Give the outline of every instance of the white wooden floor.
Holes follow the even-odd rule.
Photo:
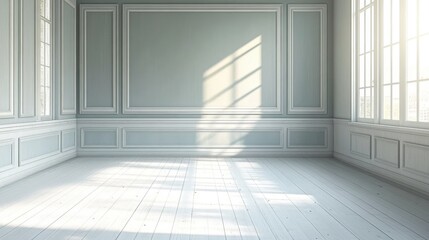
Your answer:
[[[170,159],[125,159],[80,158],[59,165],[0,189],[0,239],[24,240],[29,239],[98,239],[102,240],[117,239],[233,239],[339,239],[344,240],[361,239],[365,240],[376,239],[429,239],[429,201],[331,159],[188,159],[184,158]]]

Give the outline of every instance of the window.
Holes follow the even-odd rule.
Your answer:
[[[381,100],[382,106],[381,118],[387,120],[400,120],[400,0],[383,0],[382,25],[383,31],[380,36],[381,40],[381,57],[380,62],[383,62],[380,66],[381,86],[382,96]]]
[[[355,25],[356,73],[357,117],[359,121],[368,121],[376,123],[381,123],[423,126],[418,123],[429,123],[429,8],[429,0],[355,0]]]
[[[358,26],[359,31],[358,34],[358,81],[359,101],[358,114],[360,119],[370,119],[374,118],[375,78],[374,58],[375,56],[375,32],[374,25],[375,20],[374,16],[375,0],[359,1]]]
[[[40,115],[42,119],[51,116],[51,90],[52,92],[51,85],[51,48],[52,44],[51,33],[51,0],[39,0],[40,8],[40,79]]]
[[[406,85],[407,93],[406,100],[407,102],[406,121],[424,122],[429,122],[429,19],[428,15],[429,5],[429,0],[407,0],[407,19],[406,17],[407,24],[406,39],[407,43],[406,50],[407,54],[406,77]]]

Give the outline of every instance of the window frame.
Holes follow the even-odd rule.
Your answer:
[[[378,20],[377,13],[378,11],[377,0],[373,0],[373,2],[360,9],[360,0],[355,0],[354,5],[355,12],[353,12],[354,18],[354,33],[354,49],[355,53],[351,56],[354,56],[354,75],[355,83],[353,84],[355,88],[354,94],[355,96],[355,108],[354,110],[355,118],[358,122],[373,123],[377,123],[379,115],[377,105],[378,107],[378,80],[377,82],[378,70],[377,65],[375,64],[378,60],[378,26]],[[362,11],[364,12],[373,6],[374,15],[372,21],[374,23],[372,27],[373,40],[373,50],[369,50],[374,54],[371,66],[372,68],[372,76],[374,79],[374,84],[369,87],[364,86],[363,90],[368,88],[373,90],[372,98],[372,102],[369,104],[372,108],[372,118],[360,117],[360,96],[359,92],[362,88],[360,86],[360,53],[359,49],[360,45],[360,22],[359,18]],[[369,52],[365,52],[364,55],[368,53]]]
[[[383,35],[384,31],[383,27],[383,8],[384,0],[374,0],[374,16],[375,46],[374,52],[375,52],[373,67],[375,70],[374,95],[373,105],[374,111],[374,118],[362,118],[359,116],[360,112],[359,77],[359,58],[360,54],[359,49],[360,39],[359,30],[360,2],[365,0],[353,0],[351,8],[352,14],[351,28],[352,50],[352,104],[352,121],[358,122],[417,128],[429,128],[429,122],[423,122],[419,121],[418,116],[416,121],[408,121],[407,116],[408,95],[407,66],[407,62],[408,53],[407,46],[408,42],[407,35],[407,0],[398,0],[399,2],[399,56],[399,86],[399,120],[384,119],[384,95],[383,68],[384,61],[383,57],[384,49]],[[429,34],[429,33],[419,34],[417,28],[416,39]],[[417,82],[425,81],[429,81],[429,79],[418,79]],[[420,45],[417,45],[417,52],[419,52]],[[419,65],[418,55],[416,64]],[[391,81],[391,86],[395,85]],[[394,45],[391,41],[390,46]],[[419,112],[418,106],[416,111]]]
[[[37,112],[38,120],[43,121],[48,121],[54,119],[54,111],[55,107],[54,98],[54,93],[55,85],[54,87],[55,69],[55,63],[54,59],[55,55],[54,53],[55,49],[55,29],[54,25],[55,21],[55,0],[50,0],[49,8],[49,12],[50,18],[45,20],[43,18],[41,11],[41,6],[42,0],[37,0],[36,4],[37,4],[36,12],[37,18],[37,23],[35,24],[37,29],[37,39],[36,43],[37,49],[37,99]],[[50,49],[49,56],[49,66],[50,82],[49,99],[50,103],[49,110],[49,115],[42,115],[43,108],[41,99],[42,95],[42,86],[41,67],[43,67],[41,60],[42,53],[41,55],[42,44],[48,44],[42,41],[41,36],[42,32],[41,30],[42,24],[46,21],[50,24],[49,28],[50,34],[49,45]]]

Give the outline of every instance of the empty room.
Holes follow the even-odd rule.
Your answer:
[[[0,0],[0,240],[112,240],[157,239],[364,240],[380,239],[399,240],[429,240],[429,0],[64,0]]]

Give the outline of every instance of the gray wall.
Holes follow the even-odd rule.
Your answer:
[[[351,69],[351,0],[338,0],[334,2],[334,55],[334,89],[334,117],[342,119],[351,119],[351,76],[352,78]]]
[[[80,49],[86,49],[86,59],[82,60],[82,52],[80,52],[80,111],[79,118],[163,118],[202,117],[201,113],[214,116],[233,117],[242,116],[248,112],[239,113],[242,109],[253,108],[256,116],[262,118],[328,118],[333,116],[333,52],[332,48],[333,30],[332,12],[333,0],[303,1],[273,1],[269,3],[282,3],[281,36],[281,48],[280,53],[282,71],[279,86],[276,85],[276,42],[274,14],[262,13],[131,13],[130,22],[130,49],[129,78],[123,78],[123,42],[124,37],[122,3],[155,3],[150,1],[80,0],[77,4],[120,4],[117,13],[118,25],[114,27],[113,14],[107,10],[100,13],[88,12],[85,24],[79,21],[81,32],[84,26],[88,34],[84,36],[80,33]],[[287,59],[288,53],[287,42],[287,6],[291,3],[324,3],[328,6],[327,95],[327,114],[287,114],[288,95],[287,90]],[[260,49],[256,49],[252,54],[257,54],[261,51],[261,64],[248,72],[248,80],[222,76],[235,69],[221,69],[216,84],[205,81],[205,74],[225,63],[227,58],[231,56],[253,40],[257,40],[258,35],[262,38]],[[298,102],[304,100],[296,106],[315,105],[315,93],[320,86],[311,82],[307,85],[303,82],[302,86],[296,90],[294,96]],[[229,3],[250,4],[267,2],[254,0],[250,1],[156,1],[156,3],[209,3],[216,4]],[[127,79],[129,83],[129,104],[125,103],[123,84]],[[314,31],[306,38],[317,37],[318,31]],[[116,46],[108,36],[118,37]],[[305,70],[310,71],[318,66],[306,66]],[[274,107],[281,107],[278,111],[266,110]],[[82,48],[82,37],[85,38],[86,47]],[[85,68],[86,79],[82,77],[82,68]],[[224,112],[210,111],[218,107]],[[114,53],[118,56],[112,60]],[[278,97],[280,106],[276,101]]]

